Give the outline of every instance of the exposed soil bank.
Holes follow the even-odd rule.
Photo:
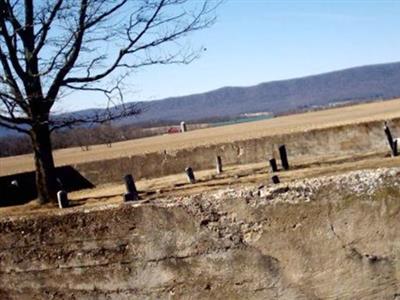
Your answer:
[[[400,169],[384,169],[375,171],[359,171],[336,176],[297,181],[272,187],[252,187],[222,190],[201,195],[165,199],[132,205],[119,205],[84,211],[73,209],[50,216],[46,215],[23,218],[3,218],[0,223],[0,299],[110,299],[183,299],[187,298],[204,299],[395,299],[400,296],[400,220]]]

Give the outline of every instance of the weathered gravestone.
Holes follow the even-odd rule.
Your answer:
[[[191,167],[187,167],[185,170],[188,180],[188,182],[193,184],[194,183],[196,182],[195,176],[192,168]]]
[[[124,202],[134,201],[139,200],[139,198],[135,183],[132,175],[131,174],[127,174],[129,175],[124,176],[124,180],[127,192],[124,195]]]

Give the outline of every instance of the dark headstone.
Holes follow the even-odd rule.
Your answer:
[[[387,122],[385,122],[384,127],[384,131],[386,135],[390,148],[393,149],[393,139],[390,128],[388,127]]]
[[[135,195],[131,193],[124,193],[123,198],[124,202],[137,201],[138,199],[138,197],[135,197]]]
[[[273,177],[271,178],[273,183],[275,184],[279,184],[280,182],[280,180],[278,176],[277,175],[273,175],[275,176],[271,176]]]
[[[131,174],[127,174],[129,175],[124,176],[124,180],[127,192],[127,193],[124,194],[124,201],[134,201],[139,200],[139,198],[135,183],[132,175]]]
[[[67,192],[66,192],[62,190],[57,193],[57,197],[59,208],[64,208],[68,207],[69,203],[68,196]]]
[[[279,151],[282,165],[283,169],[288,170],[289,168],[289,164],[287,156],[287,153],[285,145],[281,145],[280,147],[279,145]]]
[[[187,167],[185,170],[188,180],[189,183],[193,183],[192,184],[196,182],[193,170],[191,167]]]
[[[397,139],[393,139],[393,137],[390,129],[386,122],[385,121],[384,127],[384,131],[386,135],[388,142],[388,143],[390,147],[392,156],[396,156],[398,155],[397,144]]]
[[[397,138],[393,140],[393,143],[392,156],[398,156],[398,140]]]
[[[276,164],[276,160],[277,159],[273,158],[269,160],[269,162],[271,169],[272,172],[276,172],[278,171],[277,162]]]
[[[217,174],[221,174],[223,172],[222,165],[222,160],[220,156],[217,156],[216,159],[216,168]]]

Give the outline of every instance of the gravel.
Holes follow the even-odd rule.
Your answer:
[[[386,186],[400,186],[400,168],[381,168],[383,169],[365,170],[354,171],[338,175],[326,176],[297,180],[286,183],[281,183],[276,185],[256,186],[246,186],[234,188],[227,188],[216,191],[208,192],[192,196],[178,197],[180,198],[173,197],[156,201],[158,203],[170,206],[178,203],[180,205],[189,205],[194,202],[198,203],[200,201],[202,204],[202,209],[207,210],[212,206],[221,201],[228,199],[245,199],[249,205],[255,206],[260,205],[281,203],[282,202],[296,204],[296,203],[316,201],[319,193],[328,191],[331,193],[345,193],[351,195],[369,198],[380,188]]]

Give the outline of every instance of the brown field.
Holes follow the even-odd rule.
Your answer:
[[[280,117],[272,119],[241,124],[197,130],[181,134],[164,135],[116,143],[110,149],[103,145],[92,146],[90,151],[83,151],[79,148],[73,148],[57,150],[54,153],[56,165],[71,165],[84,162],[102,160],[150,152],[167,151],[210,144],[214,144],[273,135],[280,133],[287,133],[361,122],[390,119],[400,117],[400,98],[388,101],[369,103],[305,113]],[[22,155],[14,157],[0,158],[0,176],[4,175],[33,170],[33,162],[32,155]]]

